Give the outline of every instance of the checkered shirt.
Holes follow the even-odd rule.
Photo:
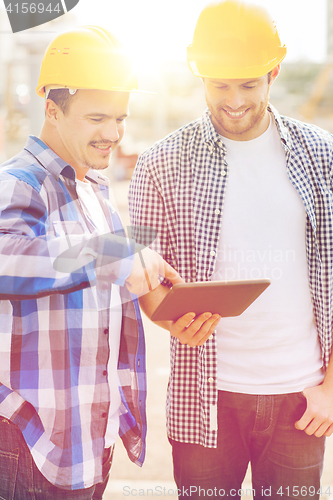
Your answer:
[[[162,255],[180,274],[188,282],[211,280],[217,254],[225,194],[228,177],[228,165],[226,161],[226,146],[213,127],[208,109],[201,118],[192,122],[158,142],[140,156],[131,182],[129,196],[131,221],[133,225],[150,226],[156,230],[160,240]],[[331,187],[333,136],[317,127],[281,116],[269,105],[269,111],[273,114],[285,153],[287,170],[290,180],[301,197],[307,213],[306,242],[309,282],[317,329],[319,335],[325,367],[330,357],[332,339],[333,285],[332,281],[333,255],[333,198]],[[217,447],[217,356],[216,339],[214,334],[203,346],[193,348],[182,344],[176,338],[171,338],[171,372],[168,389],[167,404],[167,424],[169,437],[176,441],[201,444],[207,447]]]
[[[146,397],[145,350],[142,324],[137,298],[132,296],[123,285],[132,268],[134,241],[126,239],[118,215],[110,204],[108,180],[96,171],[90,171],[87,176],[101,205],[110,227],[110,235],[106,238],[97,232],[85,215],[76,192],[75,171],[41,141],[34,137],[30,137],[24,150],[0,167],[0,329],[1,335],[0,358],[0,415],[6,417],[19,427],[40,471],[54,485],[67,489],[87,488],[102,481],[102,460],[110,401],[107,368],[109,353],[109,335],[113,334],[109,320],[112,282],[120,285],[123,311],[118,369],[121,397],[120,433],[131,460],[141,465],[144,459],[146,427],[145,404]],[[70,246],[74,256],[72,259],[58,259]],[[63,268],[64,264],[72,266],[71,272]]]

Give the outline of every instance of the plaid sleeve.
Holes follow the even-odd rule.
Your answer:
[[[174,232],[175,228],[170,227],[168,221],[176,219],[175,214],[172,218],[165,210],[172,211],[173,209],[172,204],[165,208],[161,185],[157,176],[155,176],[153,167],[149,173],[147,165],[151,160],[144,153],[139,159],[134,171],[130,184],[129,191],[129,212],[132,226],[136,228],[135,235],[135,239],[141,243],[149,245],[154,250],[161,254],[164,259],[177,270],[177,260],[176,255],[171,248],[169,234]],[[153,242],[151,243],[152,238],[149,238],[153,230],[156,236]],[[144,240],[148,235],[148,241]]]
[[[70,230],[66,233],[56,236],[49,231],[49,216],[47,206],[41,194],[29,183],[19,180],[13,176],[4,174],[1,179],[0,186],[0,277],[0,299],[9,299],[15,296],[15,300],[39,297],[56,293],[66,293],[87,287],[96,282],[98,275],[109,274],[114,281],[120,278],[112,267],[109,270],[107,264],[111,266],[115,262],[127,257],[133,252],[134,245],[129,245],[127,239],[116,235],[99,235],[87,233],[75,234],[70,234]],[[126,279],[131,269],[131,263],[129,258],[127,265],[123,267]],[[71,227],[70,221],[64,221],[64,225]]]

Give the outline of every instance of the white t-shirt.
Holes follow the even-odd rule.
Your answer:
[[[110,407],[107,428],[105,438],[105,446],[108,447],[115,443],[119,430],[119,410],[121,403],[117,370],[120,342],[120,338],[122,319],[122,307],[119,286],[112,283],[111,295],[110,318],[110,333],[109,337],[110,353],[108,364],[108,380],[110,391]],[[90,183],[76,180],[77,191],[81,204],[86,216],[99,231],[106,234],[111,232],[100,204],[94,192]]]
[[[239,317],[222,318],[217,329],[218,361],[218,389],[253,394],[281,394],[301,391],[305,388],[319,384],[323,379],[321,352],[315,324],[309,287],[305,240],[306,214],[302,200],[290,181],[287,173],[285,156],[275,124],[271,123],[264,134],[251,141],[235,141],[222,137],[227,149],[226,160],[229,166],[229,172],[217,259],[213,280],[235,280],[269,278],[272,285]]]

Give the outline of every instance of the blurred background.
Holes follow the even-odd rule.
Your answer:
[[[124,223],[129,224],[127,205],[128,184],[138,156],[147,147],[179,127],[200,116],[205,109],[205,104],[201,80],[191,75],[186,63],[186,48],[190,43],[197,18],[207,0],[95,0],[81,0],[72,11],[57,19],[32,29],[13,34],[2,1],[0,6],[0,163],[23,149],[29,134],[39,135],[44,118],[43,101],[35,92],[42,56],[47,45],[57,33],[79,25],[94,24],[108,28],[124,42],[132,53],[137,69],[141,89],[154,92],[154,94],[132,94],[130,107],[131,115],[127,121],[127,131],[121,145],[115,151],[109,168],[105,173],[109,176]],[[279,76],[271,90],[271,103],[283,114],[319,125],[333,133],[333,0],[251,0],[268,8],[276,21],[282,42],[286,44],[288,51]],[[104,500],[116,500],[136,496],[154,496],[176,498],[172,474],[171,450],[165,434],[165,398],[169,369],[169,334],[145,319],[147,344],[148,410],[148,446],[146,463],[141,470],[128,460],[121,443],[117,443],[111,479]],[[333,438],[327,440],[327,450],[323,479],[323,500],[333,499]],[[244,498],[250,498],[250,470],[244,482]]]
[[[123,0],[81,0],[71,12],[41,26],[13,34],[2,1],[0,8],[0,160],[10,157],[22,148],[29,133],[38,135],[43,121],[43,100],[35,92],[42,55],[49,42],[57,33],[78,25],[95,24],[108,28],[121,39],[132,53],[137,68],[141,89],[155,92],[155,94],[133,94],[131,102],[131,116],[127,123],[127,133],[113,159],[113,175],[116,180],[125,180],[130,177],[138,154],[144,149],[173,130],[200,116],[205,107],[201,80],[192,76],[186,64],[186,48],[190,43],[197,18],[207,0]],[[287,45],[288,53],[282,65],[281,74],[272,87],[271,101],[281,113],[313,122],[333,132],[333,0],[254,0],[254,3],[266,5],[276,20],[282,42]]]

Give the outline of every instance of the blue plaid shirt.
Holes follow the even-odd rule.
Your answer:
[[[112,282],[120,285],[123,311],[118,369],[121,397],[120,433],[131,460],[141,465],[144,459],[146,427],[145,407],[146,391],[145,364],[145,349],[142,324],[137,298],[133,297],[123,285],[131,272],[134,241],[125,238],[119,218],[109,201],[108,180],[97,171],[90,171],[86,177],[90,181],[110,226],[110,235],[100,235],[85,216],[76,192],[75,171],[41,141],[34,137],[30,137],[24,150],[0,167],[0,328],[1,332],[0,357],[0,413],[19,427],[39,469],[52,484],[67,489],[85,488],[102,481],[102,459],[110,399],[106,368],[109,356],[109,335],[113,334],[109,319]]]
[[[187,282],[209,281],[213,274],[217,255],[229,167],[226,160],[226,147],[221,136],[215,131],[208,109],[201,118],[188,124],[155,144],[140,156],[131,181],[129,195],[131,223],[137,226],[149,226],[157,231],[162,255],[179,273]],[[333,195],[332,191],[333,135],[319,128],[290,118],[280,116],[274,108],[270,106],[285,154],[288,176],[303,202],[307,214],[306,243],[309,283],[317,329],[321,345],[324,365],[329,363],[332,345],[333,297]],[[203,346],[193,348],[182,344],[175,338],[171,338],[171,373],[168,387],[167,408],[168,437],[177,441],[201,444],[208,447],[217,447],[217,359],[216,338],[213,334]]]

